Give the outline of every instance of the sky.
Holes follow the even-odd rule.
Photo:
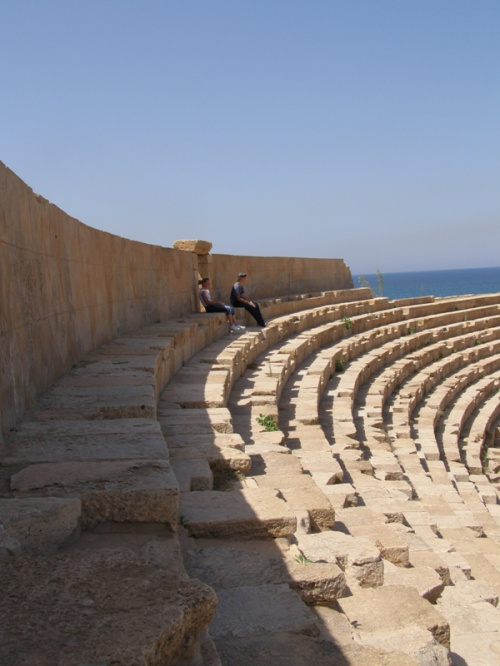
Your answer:
[[[178,239],[195,238],[212,241],[214,253],[266,256],[342,257],[354,274],[500,266],[500,1],[489,0],[0,0],[0,160],[38,193],[87,225],[135,240],[170,247]]]

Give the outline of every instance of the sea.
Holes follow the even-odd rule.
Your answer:
[[[421,296],[428,296],[443,297],[459,295],[495,293],[500,293],[500,267],[492,267],[488,268],[474,268],[392,273],[381,273],[383,285],[380,290],[379,277],[375,274],[353,275],[354,287],[365,286],[361,276],[369,283],[376,295],[381,295],[393,299]]]

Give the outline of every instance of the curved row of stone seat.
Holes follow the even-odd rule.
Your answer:
[[[500,366],[500,357],[497,350],[497,355],[484,358],[478,362],[469,364],[466,368],[444,378],[441,384],[427,396],[420,408],[419,413],[415,420],[415,426],[418,431],[418,440],[422,442],[421,449],[427,460],[444,458],[452,463],[462,462],[462,456],[458,444],[460,432],[476,403],[496,388],[495,380],[488,377],[483,381],[485,373],[496,372]],[[448,427],[440,423],[445,412],[453,402],[455,414],[447,419],[449,423]],[[475,474],[482,473],[476,462],[470,472]],[[465,392],[464,400],[456,401],[458,394]],[[482,380],[485,386],[482,390],[477,385],[478,380]],[[500,340],[495,346],[499,350],[500,346]],[[439,443],[436,436],[439,430]]]
[[[491,450],[494,455],[488,457],[487,440],[492,440],[492,427],[500,419],[500,402],[498,394],[500,383],[497,378],[496,386],[492,395],[487,398],[478,410],[472,421],[466,436],[462,437],[461,449],[465,451],[467,460],[479,461],[481,464],[481,468],[485,467],[489,481],[498,483],[495,475],[494,464],[498,456],[498,451],[495,449]],[[494,498],[488,493],[488,499],[483,498],[485,502],[491,501],[496,503],[496,492]],[[500,490],[497,483],[496,490]]]
[[[416,371],[414,375],[409,374],[400,385],[398,390],[387,402],[387,408],[390,413],[391,421],[391,429],[395,436],[408,436],[410,420],[415,409],[424,396],[449,374],[460,369],[472,358],[478,359],[488,356],[492,353],[492,348],[487,343],[472,347],[479,340],[474,335],[468,334],[451,339],[451,344],[440,343],[424,350],[415,359],[413,355],[409,358],[416,363]],[[499,332],[499,327],[483,332],[481,342],[493,343]],[[459,343],[461,351],[457,353],[456,343]]]
[[[349,576],[359,575],[368,584],[380,584],[380,551],[368,541],[330,530],[334,510],[320,493],[316,492],[303,466],[290,456],[290,449],[280,446],[281,434],[253,432],[250,441],[245,439],[252,466],[248,476],[236,482],[240,489],[229,491],[187,491],[193,487],[193,476],[186,484],[186,492],[181,493],[181,522],[192,540],[209,536],[217,539],[271,535],[275,537],[294,534],[298,524],[308,532],[310,527],[325,530],[331,542],[329,560],[312,565],[313,560],[290,547],[285,548],[288,573],[287,580],[288,586],[299,590],[301,597],[309,602],[333,600],[340,595],[344,586],[338,564],[339,560]],[[266,605],[282,611],[275,613],[286,623],[291,621],[291,609],[299,610],[287,595],[287,609],[275,607],[282,595],[275,583],[268,591],[265,584],[252,585],[248,588],[227,589],[229,573],[242,558],[234,548],[228,547],[223,540],[212,553],[210,548],[188,545],[187,556],[189,570],[210,582],[212,575],[216,580],[212,582],[218,591],[220,611],[211,628],[211,633],[216,636],[216,646],[223,652],[232,641],[225,638],[227,630],[226,623],[238,621],[230,611],[236,598],[240,601],[239,608],[253,605],[256,601],[249,602],[249,594],[262,594]],[[167,388],[160,401],[159,412],[166,437],[176,437],[171,428],[176,418],[180,427],[188,426],[191,414],[212,413],[217,409],[222,411],[226,399],[224,391],[219,392],[219,407],[200,407],[199,397],[206,401],[206,393],[199,393],[197,398],[177,394],[175,380]],[[267,330],[258,333],[258,343],[253,339],[257,334],[249,332],[227,347],[236,347],[243,366],[250,359],[252,365],[255,361],[254,350],[280,338],[287,327],[273,322]],[[253,396],[255,403],[244,395],[242,410],[251,410],[250,424],[254,422],[254,415],[261,409],[266,412],[268,407],[276,409],[276,392],[269,396],[262,394]],[[288,330],[299,333],[304,321],[318,321],[318,312],[304,314],[303,318],[297,317]],[[247,545],[248,552],[244,559],[245,583],[248,578],[248,559],[260,563],[257,575],[262,574],[262,559]],[[288,343],[290,356],[300,357],[308,343],[296,342]],[[233,421],[238,421],[242,414],[231,393],[229,402]],[[209,443],[215,441],[214,429],[206,418],[204,431]],[[212,350],[208,349],[193,362],[213,361]],[[247,625],[256,619],[245,618],[245,630],[238,626],[239,631],[251,631]],[[189,448],[201,458],[197,443]],[[279,361],[274,351],[271,356],[271,366]],[[190,373],[181,374],[180,389]],[[265,513],[259,500],[265,500],[269,512]],[[207,561],[212,557],[215,561],[212,570]],[[269,614],[269,609],[260,606],[260,612]],[[339,319],[338,313],[322,315]],[[366,663],[367,655],[365,648],[361,663]],[[220,484],[222,479],[214,478],[213,483]],[[301,561],[310,561],[305,569]],[[241,366],[234,376],[241,375]],[[433,641],[432,651],[438,649]],[[280,334],[275,338],[277,326]],[[216,574],[215,560],[219,566]],[[227,350],[223,350],[227,362]],[[269,596],[270,592],[273,599],[272,605]],[[415,597],[412,603],[419,604]],[[234,623],[229,629],[234,632]]]
[[[310,441],[310,439],[307,435],[305,438],[301,438],[305,441]],[[390,553],[392,549],[388,548],[384,550],[386,553]],[[267,360],[262,364],[265,367]],[[394,537],[392,537],[393,542],[394,541]],[[300,544],[300,539],[299,541],[299,546]],[[294,452],[295,453],[296,453],[295,449]],[[294,435],[296,434],[295,432]],[[309,552],[311,555],[310,551]]]
[[[321,395],[321,388],[336,369],[341,369],[346,362],[360,353],[359,336],[355,337],[346,341],[341,346],[336,345],[331,352],[327,349],[323,350],[309,370],[304,380],[304,388],[309,389],[314,403],[314,396]],[[388,342],[388,353],[396,358],[408,352],[408,347],[416,347],[430,344],[429,330],[407,338],[403,338],[398,353],[398,347]],[[398,382],[403,380],[405,376],[413,371],[414,366],[405,354],[404,359],[404,365],[392,379],[385,384],[384,390],[381,394],[383,400],[387,400],[387,394]],[[365,336],[361,335],[364,350],[372,349],[382,341],[379,335],[390,336],[393,341],[405,332],[404,328],[394,331],[394,328],[388,332],[376,330],[377,334],[366,340]],[[438,335],[442,340],[452,336],[452,331],[462,328],[464,324],[455,324],[441,330],[432,332],[432,340]],[[436,354],[450,353],[448,345],[440,345],[436,343],[431,347],[426,347],[425,354],[431,354],[434,348]],[[468,323],[477,331],[483,330],[491,322],[487,317]],[[304,390],[304,410],[310,414],[311,403],[308,397],[308,392]],[[380,359],[375,358],[371,361],[375,365],[381,365],[384,361],[389,362],[390,358]],[[500,322],[500,317],[495,317],[494,322]],[[310,418],[309,414],[303,418]],[[361,381],[361,376],[356,381]],[[361,369],[365,368],[362,363]],[[473,338],[475,343],[477,338]],[[387,373],[391,372],[390,368]]]
[[[439,570],[443,572],[446,566],[442,559],[438,558],[436,554],[439,552],[439,548],[450,548],[449,544],[446,544],[444,539],[440,538],[432,530],[437,527],[432,524],[431,517],[421,505],[417,511],[416,507],[412,507],[411,511],[406,510],[405,514],[412,514],[410,518],[413,524],[410,531],[406,531],[410,528],[403,526],[402,534],[406,535],[405,537],[413,541],[413,545],[421,537],[416,535],[415,529],[420,529],[421,534],[425,535],[427,539],[431,538],[428,533],[429,531],[433,535],[433,539],[439,542],[439,545],[432,549],[432,550],[427,547],[427,549],[422,551],[416,550],[412,553],[412,557],[418,560],[416,553],[422,552],[425,556],[420,558],[423,560],[432,561],[438,568],[443,567]],[[237,403],[233,403],[233,398],[231,398],[229,402],[230,406],[233,411],[233,422],[243,416],[240,410],[246,410],[251,412],[250,423],[253,423],[254,416],[259,409],[267,412],[268,408],[272,413],[277,414],[276,405],[277,397],[285,385],[283,381],[281,373],[276,372],[276,381],[275,386],[279,388],[281,381],[281,389],[274,391],[269,395],[265,392],[258,394],[257,392],[253,397],[256,403],[252,404],[251,398],[253,394],[253,388],[243,388],[243,392],[246,390],[251,390],[250,394],[243,396],[243,404],[240,408]],[[278,456],[278,461],[273,461],[269,455],[264,455],[266,444],[258,442],[258,434],[252,432],[251,443],[251,448],[255,447],[258,455],[249,455],[252,459],[252,467],[253,465],[253,459],[258,458],[257,462],[265,465],[265,469],[274,469],[278,472],[284,459],[283,454],[287,456],[290,454],[284,452]],[[297,435],[297,431],[289,432],[287,442],[290,441],[290,434],[293,434],[293,439],[296,444],[292,446],[293,455],[297,455],[302,447],[302,442],[310,442],[315,441],[314,446],[317,447],[317,454],[321,453],[324,443],[318,435],[314,440],[311,437],[311,430],[303,437]],[[277,360],[281,360],[281,365],[283,365],[283,359],[277,359],[276,360],[277,353],[275,349],[267,360],[263,360],[262,367],[260,374],[260,381],[265,382],[273,376],[272,366]],[[468,571],[469,566],[465,559],[461,559],[459,555],[456,552],[452,558],[450,554],[446,555],[447,561],[451,561],[454,569],[463,573]],[[429,477],[422,473],[421,485],[419,487],[420,492],[425,486],[428,490],[433,485]],[[298,341],[295,343],[288,341],[287,345],[293,349],[298,343],[301,355],[303,350],[307,348],[307,343]],[[251,476],[244,481],[244,483],[248,483],[250,481],[257,483],[264,481],[258,477],[266,476],[267,475],[257,474]],[[279,479],[269,479],[269,482],[275,485],[283,484],[283,478]],[[392,488],[391,491],[392,495],[391,502],[397,497],[396,490]],[[307,522],[308,518],[304,515],[302,520],[298,522],[304,526]],[[245,414],[243,421],[244,424],[248,425],[249,421],[248,416]],[[392,532],[397,531],[398,527],[394,526],[386,528]],[[318,546],[318,541],[315,537],[319,536],[312,533],[313,540]],[[311,473],[312,478],[318,478],[316,470]],[[387,520],[387,516],[383,517],[382,513],[378,512],[378,516],[382,516],[382,521]],[[308,557],[303,549],[301,552],[302,557]],[[400,499],[400,504],[405,501],[410,500],[407,496],[405,500]],[[305,468],[301,464],[302,470],[300,476],[304,476],[303,472]],[[310,556],[314,549],[308,546]],[[328,534],[330,537],[330,530],[326,530],[326,532],[320,534]],[[457,583],[458,583],[457,578],[458,574],[455,572],[454,576]],[[364,476],[368,482],[370,478],[360,474],[359,477]],[[369,492],[375,492],[375,488],[373,485],[372,488]],[[373,479],[373,483],[379,483],[378,479]],[[386,561],[386,568],[389,572],[390,568]],[[392,543],[394,545],[394,537],[391,533]],[[302,507],[307,506],[303,499]],[[392,516],[395,516],[397,512],[394,509]],[[350,521],[356,520],[354,514]],[[381,506],[380,501],[377,506],[378,510]],[[417,502],[412,502],[412,504],[419,504],[420,500]],[[279,415],[282,416],[282,409],[280,409]],[[429,508],[433,508],[428,504],[424,505]],[[280,445],[275,442],[273,446],[278,446]],[[274,458],[277,451],[273,450]],[[303,460],[298,455],[300,462]],[[258,472],[258,466],[254,469]],[[385,552],[391,552],[389,548]],[[220,631],[220,627],[217,627],[217,631]],[[289,480],[284,482],[290,484]],[[353,524],[350,529],[354,529]],[[333,532],[338,532],[338,530],[333,530]],[[440,560],[441,564],[436,564]],[[246,382],[245,378],[241,381]],[[365,493],[368,498],[369,494]],[[313,345],[309,344],[309,348]],[[426,481],[428,485],[424,485]],[[410,539],[409,535],[413,535]],[[494,597],[492,597],[492,601],[494,601]],[[247,450],[250,450],[247,445]],[[220,554],[220,549],[217,549]],[[311,514],[309,512],[309,519]],[[221,639],[219,639],[219,645]],[[293,466],[296,467],[295,463]],[[335,537],[339,535],[334,535]]]
[[[177,537],[179,489],[157,419],[157,399],[164,385],[190,357],[227,331],[224,319],[197,315],[154,325],[117,339],[86,355],[81,362],[39,400],[35,407],[2,448],[0,460],[2,483],[0,506],[3,605],[0,611],[3,634],[0,650],[0,661],[11,664],[32,663],[43,664],[118,663],[173,664],[199,657],[202,646],[207,656],[212,648],[205,629],[216,611],[216,596],[211,588],[189,577],[184,568]]]
[[[85,527],[106,533],[108,521],[126,526],[132,520],[143,524],[165,519],[165,494],[161,500],[155,497],[155,482],[150,486],[150,460],[162,492],[165,488],[165,473],[169,475],[169,463],[165,461],[165,450],[157,431],[149,432],[150,420],[158,413],[155,403],[162,387],[175,370],[182,376],[182,362],[186,363],[197,349],[205,349],[207,342],[206,330],[215,325],[219,334],[224,324],[222,317],[203,316],[168,324],[160,331],[162,325],[149,332],[154,343],[149,346],[147,330],[128,340],[116,341],[121,350],[103,348],[103,357],[87,359],[90,365],[77,369],[73,377],[64,388],[64,380],[51,395],[45,396],[33,414],[31,425],[26,424],[25,458],[11,457],[3,469],[4,487],[8,502],[14,501],[12,489],[7,488],[6,483],[14,477],[18,486],[16,493],[33,494],[40,505],[39,495],[56,493],[56,500],[67,494],[75,505],[83,501],[80,520],[84,522]],[[247,363],[252,362],[262,350],[290,333],[299,333],[315,323],[364,314],[355,325],[359,327],[368,326],[373,314],[366,310],[389,308],[386,298],[362,303],[341,305],[337,308],[322,307],[298,316],[290,316],[271,326],[262,334],[248,333],[243,340],[235,341],[226,362],[229,371],[214,369],[218,393],[227,396],[229,390]],[[206,620],[214,610],[213,596],[202,586],[194,593],[195,583],[186,580],[173,552],[173,559],[169,557],[168,567],[176,572],[175,584],[170,587],[174,596],[179,594],[179,585],[198,597],[205,595],[203,613],[198,605],[196,612]],[[201,405],[189,404],[194,410],[171,410],[177,412],[190,411],[191,422],[187,425],[194,425],[193,417],[198,416],[205,425],[210,422],[210,433],[229,428],[227,413],[207,410],[209,390],[205,388]],[[158,659],[174,658],[177,649],[188,653],[194,642],[195,629],[193,624],[182,629],[177,625],[167,654],[156,647]],[[56,560],[50,558],[38,560],[38,575],[54,566],[63,578],[78,561],[78,571],[82,561],[78,547],[73,555],[65,555]],[[102,586],[111,560],[118,561],[122,558],[124,568],[128,566],[129,550],[126,554],[92,556],[93,573],[99,571],[98,584]],[[142,570],[142,577],[151,575],[151,567],[165,571],[165,555],[151,557],[151,548],[156,548],[149,543],[143,544],[149,554],[145,561],[142,550],[141,560],[132,564]],[[43,445],[32,447],[46,451],[32,461],[28,446],[36,441],[36,424],[48,426],[43,435]],[[297,512],[301,512],[300,503],[274,534],[286,532],[297,522]],[[158,637],[153,635],[132,640],[130,649],[136,651],[151,640],[151,646]],[[200,381],[207,386],[214,377],[213,373],[201,373],[197,368],[193,384]],[[296,361],[311,344],[310,340],[306,343],[291,344]],[[317,514],[313,521],[319,526],[328,527],[331,514],[327,508],[326,519]],[[74,419],[82,428],[77,435],[64,430]],[[167,436],[175,435],[171,429],[178,415],[169,414]],[[17,548],[10,532],[5,552],[11,552]],[[175,518],[173,510],[166,520],[171,530],[175,532]],[[134,423],[135,432],[128,438],[131,425],[119,416],[124,414]],[[117,472],[119,481],[113,489],[108,477]],[[388,312],[385,318],[408,316],[405,312]],[[174,344],[170,339],[164,348],[159,344],[158,337],[174,338]],[[110,442],[115,436],[123,442],[121,451]],[[56,470],[52,456],[58,462],[60,455],[68,457]],[[222,433],[232,435],[235,451],[241,450],[241,443],[234,440],[234,433]],[[88,585],[88,573],[80,578],[80,586]],[[131,387],[128,391],[120,391],[125,378]],[[45,537],[41,540],[49,550],[58,546],[53,542],[48,545]],[[305,594],[308,583],[303,579],[300,593]],[[180,379],[189,385],[192,378],[184,374]],[[182,419],[177,423],[179,431],[187,427]],[[99,654],[93,651],[89,659],[99,659]],[[63,488],[59,487],[62,474],[66,477]],[[23,437],[21,426],[18,444],[22,445]],[[22,568],[13,579],[19,582]],[[145,451],[141,444],[151,439]],[[110,636],[109,650],[113,651],[113,640]],[[161,507],[161,512],[156,514],[152,507]],[[108,535],[103,540],[107,543],[114,540]],[[29,462],[34,462],[31,472],[27,470]],[[180,635],[182,644],[173,645]],[[163,646],[166,641],[164,630],[161,640]],[[84,436],[90,434],[89,441],[84,444]],[[359,294],[351,293],[348,297],[359,298]],[[261,529],[261,534],[268,534],[268,528]],[[261,493],[263,497],[268,504],[268,494]],[[224,356],[225,343],[219,347]],[[278,498],[281,510],[283,502],[282,498]],[[61,539],[65,540],[68,528]],[[114,625],[115,634],[120,632]],[[146,423],[140,422],[144,415]],[[119,506],[123,500],[123,511]],[[15,455],[21,452],[21,445]],[[205,354],[205,362],[210,361]],[[162,542],[162,552],[166,545]],[[176,403],[177,409],[182,401]]]
[[[393,394],[397,390],[399,414],[403,412],[403,400],[408,404],[410,413],[407,418],[409,419],[417,400],[416,395],[422,395],[423,387],[419,384],[423,377],[419,373],[423,371],[428,377],[435,378],[435,365],[431,369],[431,364],[435,364],[445,357],[449,358],[458,351],[475,347],[479,341],[478,330],[481,331],[480,343],[488,342],[500,334],[500,327],[495,332],[489,325],[488,319],[475,321],[482,327],[475,327],[474,332],[451,337],[441,337],[439,342],[428,345],[390,363],[379,372],[375,380],[370,385],[366,393],[366,398],[369,402],[372,415],[365,424],[365,432],[370,426],[370,419],[376,422],[381,419],[386,404]],[[460,363],[468,363],[469,355],[459,354]]]
[[[258,355],[281,340],[280,351],[273,352],[267,366],[263,381],[264,385],[251,397],[256,405],[269,402],[268,396],[273,396],[272,400],[276,405],[276,398],[279,388],[312,343],[307,335],[300,334],[313,323],[335,320],[338,324],[341,317],[348,313],[363,311],[369,306],[373,307],[373,299],[366,300],[367,290],[353,290],[348,294],[352,300],[356,294],[362,300],[316,308],[273,320],[265,330],[249,331],[227,344],[219,342],[210,345],[194,356],[188,364],[180,370],[162,394],[159,409],[160,420],[177,476],[182,479],[181,487],[184,491],[212,489],[214,473],[221,475],[225,471],[244,473],[248,471],[251,463],[248,455],[244,453],[241,439],[230,432],[218,433],[208,419],[192,428],[190,424],[188,437],[179,429],[171,428],[180,419],[188,425],[194,410],[223,410],[227,403],[230,390],[247,366],[251,366]],[[295,334],[294,342],[288,344],[288,336]],[[387,299],[380,299],[383,305],[387,304]]]
[[[268,370],[265,374],[270,377],[274,374],[276,374],[280,380],[281,378],[281,373],[273,373],[272,367],[273,365],[270,358],[268,362],[269,366]],[[270,391],[266,390],[258,389],[257,393],[267,394],[268,393],[274,394],[277,398],[279,395],[279,391],[277,390]],[[285,353],[290,346],[290,344],[284,346],[286,347],[284,348]],[[266,376],[265,381],[267,384],[271,383]],[[324,377],[324,364],[321,370]],[[460,316],[463,321],[464,318],[463,313]],[[424,324],[424,321],[420,321],[419,324],[422,325]],[[306,340],[307,343],[307,336],[303,336]],[[260,382],[262,385],[262,378]],[[254,388],[254,393],[256,392]]]
[[[434,547],[433,552],[426,550],[424,554],[427,561],[432,561],[436,562],[435,554],[440,552],[440,548],[451,548],[450,544],[433,532],[433,529],[436,529],[436,525],[432,523],[431,515],[424,510],[415,510],[414,506],[406,515],[412,516],[410,519],[413,530],[413,535],[420,527],[420,531],[425,534],[426,529],[429,530],[435,540],[440,542],[439,546]],[[454,557],[447,556],[447,560],[453,564],[454,568],[462,574],[470,571],[470,567],[457,553],[453,553]],[[467,611],[467,604],[462,604],[462,611],[465,615]],[[475,528],[475,524],[469,525],[466,519],[464,523],[467,527]],[[467,585],[467,590],[471,591],[471,589],[476,587],[475,582],[469,587]],[[458,585],[457,578],[458,574],[455,572],[455,580]],[[415,543],[419,539],[412,537]],[[307,441],[307,434],[303,440]],[[442,562],[436,566],[443,566]],[[447,505],[443,503],[443,509]],[[267,361],[263,361],[264,366]],[[465,579],[460,583],[465,583]],[[493,600],[494,602],[495,595],[493,595]],[[427,539],[430,536],[426,534]],[[306,554],[307,550],[302,552]],[[295,431],[293,434],[295,439]],[[418,559],[416,555],[414,559]],[[432,506],[426,505],[430,508]]]
[[[482,364],[479,369],[485,375],[466,388],[462,393],[447,410],[447,414],[443,419],[443,426],[442,431],[437,433],[441,441],[440,444],[445,453],[447,448],[452,448],[461,451],[470,474],[479,474],[483,473],[481,458],[483,453],[480,447],[459,446],[465,425],[471,418],[474,412],[478,410],[492,393],[497,393],[499,385],[499,379],[500,356],[489,360],[488,364]]]
[[[463,348],[469,336],[452,338],[446,345],[439,344],[429,347],[418,353],[410,355],[407,361],[402,361],[398,368],[390,367],[380,374],[368,389],[367,394],[370,398],[363,425],[365,434],[376,438],[378,432],[383,439],[387,432],[393,436],[402,437],[410,437],[410,418],[419,401],[440,382],[444,381],[447,375],[464,367],[474,358],[485,358],[500,348],[500,340],[493,345],[482,345],[465,352],[457,352],[457,348]],[[461,459],[457,443],[445,442],[443,446],[431,445],[435,433],[432,433],[432,438],[424,437],[426,443],[424,448],[428,459],[438,459],[443,455],[456,473],[457,467],[453,463],[460,463]],[[440,413],[438,410],[434,415],[434,430]],[[398,388],[394,396],[390,393],[388,401],[388,386],[392,390]],[[386,402],[389,418],[382,416]],[[379,430],[381,422],[384,426],[384,431]],[[405,377],[411,377],[405,382]],[[469,345],[473,342],[469,339]]]
[[[401,478],[401,471],[399,471],[391,465],[382,464],[386,471],[386,474],[395,479]],[[371,435],[376,439],[384,440],[386,436],[385,433],[378,430],[372,429]],[[381,422],[381,416],[380,412],[373,415],[369,413],[368,416],[375,416],[375,426],[379,429]],[[352,393],[349,397],[349,403],[347,406],[347,413],[351,409],[352,403]],[[390,458],[391,456],[385,453],[382,457],[379,453],[378,458]],[[355,378],[355,382],[359,383],[358,377],[360,376],[356,372]],[[352,437],[352,429],[348,436]],[[347,420],[349,420],[351,416],[347,415]],[[383,397],[384,391],[380,390]],[[397,375],[395,381],[399,381]],[[379,437],[377,437],[377,433],[381,433]],[[359,365],[363,367],[362,361]],[[386,373],[382,373],[383,376]],[[377,361],[379,359],[374,359]],[[403,364],[404,366],[408,364]],[[370,392],[368,389],[368,393]],[[345,416],[341,418],[345,418]],[[339,391],[340,394],[340,388]],[[378,395],[377,398],[378,401]],[[338,408],[338,402],[337,405]],[[366,437],[366,431],[365,434]]]
[[[420,461],[416,461],[416,474],[420,474],[421,480],[417,487],[419,498],[416,503],[414,499],[411,504],[421,503],[427,492],[432,501],[426,500],[423,506],[432,511],[450,512],[449,506],[462,507],[456,511],[454,516],[446,520],[442,519],[433,523],[432,514],[427,511],[412,511],[415,515],[413,521],[408,511],[403,511],[404,519],[414,527],[414,533],[425,536],[426,543],[431,543],[433,552],[437,553],[452,550],[455,546],[446,539],[441,538],[442,534],[437,534],[438,524],[440,531],[452,537],[461,530],[468,530],[470,534],[480,536],[483,525],[487,524],[489,536],[493,537],[498,534],[498,524],[487,515],[483,503],[480,509],[475,508],[474,497],[464,500],[472,491],[470,487],[464,488],[470,484],[460,483],[460,496],[451,485],[446,486],[446,497],[440,497],[437,502],[436,490],[442,495],[439,484],[441,480],[449,483],[449,479],[439,479],[436,467],[432,471],[433,477],[437,484],[430,483],[427,475],[422,473],[422,467]],[[491,574],[491,580],[496,582],[498,587],[498,572],[486,560],[486,554],[481,553],[482,549],[477,549],[481,554],[472,556],[468,553],[465,559],[458,553],[446,553],[445,558],[450,565],[466,574],[472,570],[476,575],[476,566],[471,567],[467,559],[478,564],[477,569],[484,569],[489,564],[490,570],[487,576],[482,576],[483,580],[488,580]],[[396,516],[396,501],[386,502],[384,507],[383,501],[378,500],[374,502],[368,502],[370,506],[386,510],[388,515]],[[413,450],[408,453],[408,458],[417,458],[415,448],[413,444]],[[465,618],[467,611],[467,604],[462,603],[462,611]],[[404,451],[406,442],[401,442],[400,451]],[[404,472],[410,472],[410,465],[406,465]],[[492,546],[498,550],[498,540]],[[370,496],[366,493],[362,493],[363,499]],[[441,475],[445,474],[447,470],[441,469]],[[470,591],[468,582],[467,587],[460,585]],[[440,460],[435,462],[440,465]],[[483,541],[487,547],[487,541]],[[359,473],[358,479],[362,477]],[[335,412],[335,402],[333,406]]]

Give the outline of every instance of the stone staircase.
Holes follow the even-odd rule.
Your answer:
[[[157,324],[106,345],[88,356],[42,399],[1,452],[2,490],[0,504],[3,604],[0,661],[11,664],[251,664],[449,664],[493,664],[500,658],[500,513],[495,431],[500,420],[499,397],[500,294],[435,300],[429,297],[391,302],[357,289],[271,302],[265,317],[275,316],[265,328],[229,337],[223,316],[205,314]]]

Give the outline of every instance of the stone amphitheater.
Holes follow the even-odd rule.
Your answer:
[[[297,289],[294,283],[259,301],[268,325],[261,330],[248,319],[243,333],[229,334],[224,316],[196,312],[194,287],[196,275],[240,263],[208,255],[209,244],[184,242],[167,255],[187,262],[190,312],[162,317],[148,305],[143,321],[127,300],[124,309],[135,312],[125,322],[113,311],[108,317],[116,322],[97,334],[98,323],[108,316],[100,305],[89,319],[85,341],[62,350],[71,330],[50,325],[50,335],[35,334],[42,317],[32,312],[24,342],[27,357],[45,355],[46,361],[21,384],[15,334],[24,327],[9,325],[9,312],[2,312],[2,404],[0,546],[2,602],[0,606],[0,663],[12,666],[213,665],[478,666],[500,664],[500,434],[500,294],[395,300],[375,296],[366,288]],[[13,256],[15,230],[23,214],[41,226],[58,213],[3,167],[1,220],[4,256]],[[35,289],[22,274],[22,262],[7,261],[8,269],[31,300]],[[8,289],[20,294],[2,275],[2,302],[9,302]],[[61,323],[61,310],[44,318]]]

